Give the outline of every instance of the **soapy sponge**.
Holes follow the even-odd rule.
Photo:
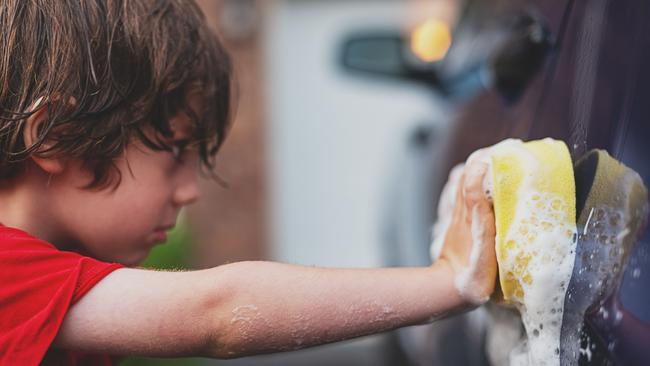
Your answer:
[[[574,240],[576,221],[575,183],[571,158],[566,146],[562,141],[547,139],[523,143],[517,140],[511,140],[494,146],[491,152],[492,168],[492,189],[497,235],[495,240],[501,293],[495,295],[510,303],[523,303],[526,289],[537,281],[544,281],[546,278],[535,278],[535,273],[540,273],[539,268],[533,270],[532,266],[551,265],[556,261],[555,255],[572,254],[570,248],[561,248]],[[559,251],[548,250],[539,245],[555,246]],[[542,239],[551,239],[547,244]]]
[[[490,171],[484,178],[483,186],[494,207],[496,236],[495,241],[499,278],[499,287],[491,299],[516,307],[523,323],[528,341],[523,342],[509,354],[510,365],[560,365],[560,340],[565,298],[574,265],[576,250],[576,189],[571,158],[564,142],[550,139],[527,142],[509,139],[490,147],[476,151],[468,159],[468,166],[477,161],[488,164]],[[443,193],[438,214],[448,214],[454,210],[449,207],[450,198],[455,196],[455,191],[463,171],[461,166],[453,171]],[[434,258],[440,253],[448,226],[449,218],[442,215],[434,228],[435,239],[432,245],[432,254]]]

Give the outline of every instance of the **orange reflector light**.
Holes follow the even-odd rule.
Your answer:
[[[439,20],[431,19],[425,22],[413,30],[411,37],[411,49],[414,54],[423,61],[430,62],[441,60],[446,54],[451,44],[451,32],[448,24]]]

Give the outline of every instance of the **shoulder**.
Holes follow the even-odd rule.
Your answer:
[[[0,226],[0,283],[3,288],[7,285],[15,285],[27,279],[44,275],[45,273],[60,272],[54,270],[61,270],[71,265],[75,260],[75,256],[61,251],[48,242],[39,239],[21,230],[2,226]]]
[[[0,224],[0,254],[8,251],[21,250],[32,250],[36,249],[51,250],[56,250],[56,248],[51,244],[35,237],[22,230],[10,227],[4,226]]]
[[[40,239],[22,230],[0,225],[0,264],[0,276],[7,273],[11,274],[15,267],[22,268],[27,265],[33,268],[33,266],[58,264],[63,265],[81,257],[79,254],[59,250],[52,244],[46,241]]]
[[[73,252],[60,250],[50,243],[46,242],[18,229],[0,226],[0,279],[1,287],[11,286],[16,290],[26,287],[32,288],[27,295],[50,291],[60,291],[62,286],[71,288],[74,303],[93,285],[111,271],[123,267],[118,264],[102,262]]]
[[[114,264],[104,263],[75,253],[60,251],[51,244],[32,236],[21,230],[0,226],[0,298],[4,299],[0,315],[0,364],[37,364],[50,346],[70,306],[79,300],[92,287],[113,270],[122,267]]]

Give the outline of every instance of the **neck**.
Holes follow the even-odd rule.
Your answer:
[[[34,236],[58,246],[57,234],[54,228],[56,228],[56,216],[52,214],[51,200],[48,197],[49,189],[48,185],[49,177],[45,176],[41,176],[36,172],[22,172],[19,177],[14,178],[10,181],[0,184],[0,223],[6,226],[16,228],[24,231]]]

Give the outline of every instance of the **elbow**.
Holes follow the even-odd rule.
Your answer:
[[[205,349],[203,356],[212,358],[225,360],[238,358],[251,355],[251,353],[246,351],[247,345],[231,336],[222,331],[223,332],[218,332],[212,336]]]
[[[230,348],[222,346],[217,346],[213,347],[207,352],[201,356],[222,360],[226,360],[235,359],[246,355],[238,352],[237,352]]]
[[[210,325],[202,356],[219,359],[232,359],[251,355],[255,353],[253,345],[254,339],[252,325],[246,322],[247,317],[237,313],[238,304],[247,303],[246,278],[251,276],[255,262],[237,262],[210,269],[215,272],[208,277],[212,279],[207,285],[209,295],[205,305],[205,312],[207,320]]]

